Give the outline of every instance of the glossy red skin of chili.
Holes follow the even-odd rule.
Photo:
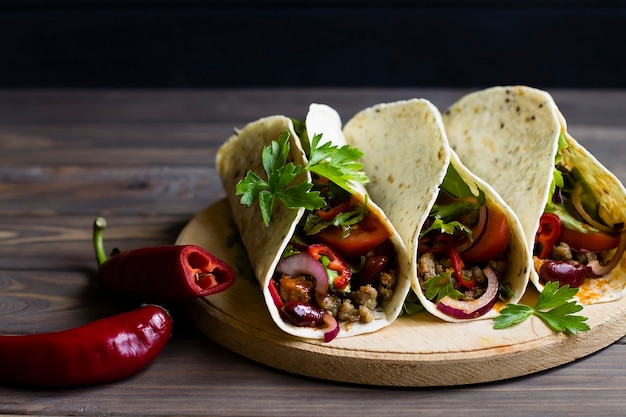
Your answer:
[[[341,291],[347,288],[350,283],[352,273],[348,264],[342,259],[339,256],[334,250],[327,245],[323,244],[311,244],[308,249],[309,254],[318,261],[322,255],[327,256],[329,260],[328,268],[338,273],[338,276],[333,279],[333,283],[336,288]]]
[[[539,244],[541,249],[538,255],[539,259],[545,259],[549,257],[552,251],[553,246],[556,244],[560,237],[562,228],[560,218],[556,215],[552,213],[545,213],[541,216],[540,221],[539,228],[536,235],[535,242]]]
[[[102,287],[107,291],[125,298],[145,302],[181,301],[207,296],[223,291],[231,286],[235,282],[236,274],[232,267],[202,247],[194,245],[166,245],[154,247],[141,248],[119,253],[111,257],[99,267],[99,277]],[[210,273],[203,282],[196,279],[196,272]]]
[[[468,277],[463,276],[462,271],[465,265],[456,249],[457,248],[452,247],[448,252],[455,274],[456,274],[459,285],[468,289],[473,289],[476,285],[476,280],[472,277],[468,278]]]
[[[100,384],[128,377],[140,371],[153,361],[163,350],[172,333],[172,322],[168,313],[159,306],[147,305],[134,310],[90,323],[83,326],[56,332],[24,335],[0,335],[0,379],[9,383],[34,386],[61,387]]]

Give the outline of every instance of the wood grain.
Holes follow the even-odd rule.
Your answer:
[[[0,331],[13,334],[50,331],[80,324],[128,308],[104,296],[93,280],[95,262],[90,240],[91,222],[96,215],[104,215],[110,223],[104,238],[108,245],[124,248],[172,243],[195,214],[224,197],[210,155],[233,128],[261,116],[278,113],[302,115],[310,102],[324,102],[337,108],[345,119],[370,104],[410,97],[427,97],[440,107],[446,107],[468,90],[436,89],[319,89],[167,90],[22,90],[0,91]],[[457,414],[492,416],[621,416],[626,408],[626,340],[622,338],[598,352],[550,370],[508,380],[457,387],[417,388],[375,387],[328,381],[289,373],[256,362],[222,347],[195,329],[181,306],[170,306],[175,315],[175,334],[161,356],[146,370],[126,380],[107,385],[55,391],[29,389],[0,384],[0,415],[110,415],[319,416],[354,414],[365,416],[447,416]],[[625,90],[557,90],[553,92],[575,137],[625,182],[626,94]]]
[[[587,306],[579,313],[587,317],[590,331],[568,336],[553,332],[534,316],[519,325],[503,330],[494,330],[491,319],[459,323],[447,323],[424,312],[410,317],[400,317],[392,324],[376,332],[347,338],[338,338],[329,343],[289,336],[283,333],[270,318],[258,284],[248,265],[240,266],[245,262],[243,248],[229,244],[229,239],[235,232],[228,202],[224,199],[213,204],[194,217],[181,233],[176,242],[180,244],[195,244],[207,248],[230,264],[239,268],[237,282],[225,292],[189,303],[188,308],[192,320],[201,331],[218,343],[250,359],[293,373],[334,381],[369,385],[414,387],[466,385],[512,378],[538,372],[576,360],[608,346],[626,334],[626,300]],[[535,305],[538,293],[530,287],[521,303]]]

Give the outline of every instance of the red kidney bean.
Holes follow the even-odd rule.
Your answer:
[[[558,282],[559,286],[568,285],[571,287],[579,287],[584,281],[586,274],[584,266],[580,264],[563,261],[554,261],[553,260],[544,262],[540,268],[539,274],[542,281],[545,282]]]
[[[281,315],[284,319],[297,326],[302,327],[314,327],[323,323],[323,318],[324,312],[323,310],[304,302],[298,301],[289,301],[280,308]]]
[[[384,255],[377,255],[366,258],[362,268],[352,279],[352,288],[357,289],[361,286],[375,283],[379,279],[380,275],[385,269],[389,261],[388,257]]]

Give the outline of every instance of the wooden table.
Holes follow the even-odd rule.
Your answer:
[[[362,108],[380,102],[424,96],[443,109],[469,90],[422,89],[345,89],[225,90],[175,91],[0,91],[0,332],[17,334],[61,330],[118,312],[124,307],[102,294],[95,280],[96,265],[91,243],[91,227],[94,216],[105,215],[109,224],[105,237],[107,247],[129,248],[172,243],[186,223],[200,210],[224,196],[214,165],[215,150],[235,128],[262,116],[282,113],[302,119],[310,102],[326,103],[336,108],[345,120]],[[458,414],[484,416],[614,416],[626,414],[626,347],[624,338],[597,353],[558,368],[527,376],[494,383],[447,388],[414,388],[366,387],[315,380],[266,367],[224,349],[191,326],[182,308],[171,305],[175,321],[175,334],[157,360],[139,374],[118,382],[98,386],[56,390],[27,389],[0,384],[0,413],[12,415],[157,415],[274,416],[315,415],[404,416],[409,415],[448,416]],[[557,90],[552,92],[568,121],[571,133],[625,182],[626,91]]]

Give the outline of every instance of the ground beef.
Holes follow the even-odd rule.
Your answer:
[[[329,312],[336,317],[338,313],[342,303],[342,299],[335,294],[328,294],[322,298],[322,297],[316,295],[316,300],[319,307]]]
[[[353,303],[357,305],[361,305],[365,306],[371,310],[375,308],[377,304],[378,291],[370,285],[364,285],[366,286],[361,286],[358,290],[354,291],[349,295]]]
[[[283,300],[288,301],[298,301],[310,303],[312,298],[311,295],[313,291],[313,282],[308,279],[304,276],[291,276],[283,275],[280,279],[280,295]]]
[[[429,279],[437,275],[435,258],[432,253],[427,252],[420,256],[418,262],[418,274],[424,281]]]
[[[368,323],[372,321],[374,319],[374,315],[372,311],[373,310],[371,310],[365,306],[361,305],[358,310],[359,314],[360,321],[364,323]]]
[[[558,260],[568,261],[573,259],[572,251],[570,247],[564,242],[560,242],[554,246],[551,255],[551,259]]]
[[[344,321],[354,322],[359,321],[358,311],[349,299],[344,299],[339,310],[337,315],[337,319]]]
[[[374,309],[376,305],[377,291],[369,285],[362,287],[351,294],[351,299],[344,299],[338,312],[337,317],[338,319],[343,321],[368,323],[374,319],[373,309]]]
[[[376,289],[377,289],[379,298],[384,301],[390,300],[393,296],[395,288],[397,284],[398,278],[396,270],[389,270],[391,271],[381,273],[379,280],[379,283]]]
[[[476,266],[474,266],[471,270],[471,274],[475,279],[477,283],[483,283],[486,279],[486,277],[482,269]]]

